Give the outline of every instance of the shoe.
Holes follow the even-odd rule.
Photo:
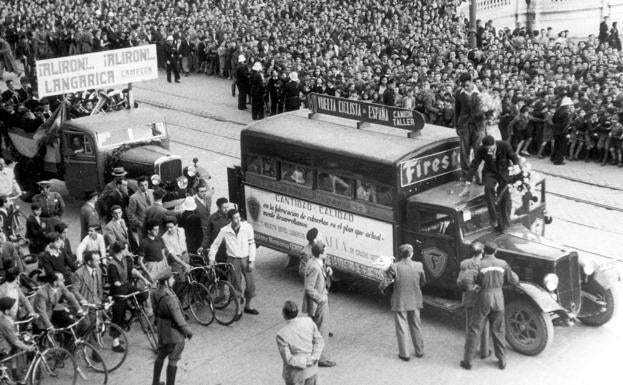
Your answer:
[[[181,81],[179,80],[175,80],[175,83],[181,83]]]
[[[406,357],[399,355],[398,356],[400,360],[401,358],[401,360],[406,362],[410,361],[410,357]]]
[[[234,322],[240,321],[241,317],[242,319],[243,313],[238,313],[234,318]]]
[[[422,353],[416,353],[415,356],[417,358],[421,358],[425,355]]]
[[[113,346],[112,349],[114,352],[121,353],[125,352],[126,349],[122,346],[120,345],[116,345],[118,346]]]
[[[506,362],[501,360],[498,362],[498,366],[500,370],[504,370],[506,367]]]
[[[244,308],[244,312],[250,314],[254,315],[258,315],[259,313],[259,311],[258,310],[253,308],[254,309],[250,308]]]
[[[463,368],[467,370],[471,370],[472,368],[472,366],[470,362],[464,361],[460,361],[460,366]]]
[[[555,162],[552,164],[557,165],[564,165],[567,163],[563,161],[558,161],[560,162]]]
[[[319,367],[332,367],[336,366],[336,363],[332,361],[326,360],[324,361],[320,361],[318,364]]]

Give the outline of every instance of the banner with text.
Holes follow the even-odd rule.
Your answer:
[[[374,279],[380,279],[383,269],[389,266],[393,258],[393,243],[392,224],[364,217],[347,212],[276,193],[245,186],[247,220],[254,228],[257,239],[284,251],[299,251],[307,244],[306,233],[313,227],[317,228],[325,242],[328,261],[334,267]]]
[[[36,61],[36,66],[38,86],[38,97],[42,97],[84,91],[90,89],[106,89],[114,86],[147,80],[156,79],[158,75],[156,45],[148,45],[91,53]]]
[[[436,153],[412,159],[405,161],[400,164],[401,178],[401,187],[405,187],[454,172],[460,169],[460,150],[458,147]]]
[[[308,96],[309,100],[309,105],[312,112],[326,114],[354,120],[416,131],[421,130],[424,126],[425,122],[423,116],[417,111],[358,101],[313,93]]]

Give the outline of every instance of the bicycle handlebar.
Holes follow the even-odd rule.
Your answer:
[[[114,298],[123,299],[121,300],[127,299],[131,297],[136,297],[137,295],[149,292],[152,289],[148,288],[143,289],[126,295],[115,295],[113,296]]]

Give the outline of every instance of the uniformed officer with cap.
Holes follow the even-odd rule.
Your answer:
[[[171,268],[167,267],[157,278],[158,282],[158,287],[152,294],[151,298],[156,320],[159,342],[157,357],[154,364],[153,377],[152,385],[163,385],[164,383],[160,381],[160,377],[165,358],[168,357],[169,360],[166,372],[166,385],[174,385],[177,371],[177,363],[180,359],[185,345],[185,338],[191,339],[193,334],[183,314],[179,300],[172,288],[175,281]]]
[[[56,224],[60,222],[65,208],[65,203],[62,197],[58,192],[50,191],[51,183],[49,180],[46,180],[38,182],[42,192],[34,196],[32,201],[38,203],[42,209],[41,217],[46,224],[46,229],[53,230]]]
[[[518,277],[506,262],[495,257],[497,246],[495,242],[487,242],[484,247],[484,256],[478,264],[478,273],[476,281],[480,288],[478,296],[473,312],[465,349],[464,360],[460,362],[461,367],[468,370],[472,367],[471,362],[479,342],[480,336],[486,322],[489,322],[492,334],[494,350],[500,370],[506,368],[504,339],[505,340],[504,300],[503,289],[504,284],[519,285]]]

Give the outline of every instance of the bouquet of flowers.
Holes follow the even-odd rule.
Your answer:
[[[492,125],[497,119],[501,111],[501,104],[500,100],[490,93],[485,91],[479,93],[479,97],[482,110],[484,114],[487,125]]]
[[[531,164],[527,162],[525,158],[521,157],[518,165],[513,165],[508,167],[508,173],[510,177],[509,187],[509,191],[511,195],[512,205],[512,212],[516,215],[522,214],[521,210],[525,208],[529,209],[526,204],[528,201],[537,202],[539,197],[535,193],[536,189],[535,185],[537,180],[537,174],[531,169]]]

